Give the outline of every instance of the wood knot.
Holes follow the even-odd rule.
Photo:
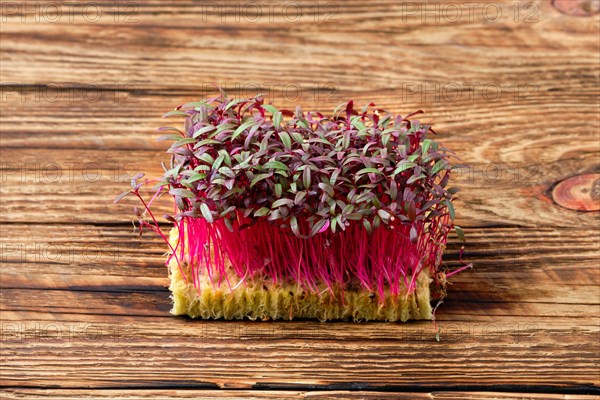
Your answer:
[[[568,209],[580,211],[600,211],[600,173],[589,174],[574,176],[559,182],[552,191],[552,198],[557,204]]]
[[[583,17],[587,17],[592,16],[600,12],[600,0],[552,0],[552,6],[565,15]]]

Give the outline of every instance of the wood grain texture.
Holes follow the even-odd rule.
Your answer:
[[[600,396],[600,215],[597,183],[592,179],[572,190],[561,190],[560,182],[579,182],[600,173],[600,18],[593,0],[585,13],[547,1],[374,1],[321,2],[305,1],[264,3],[261,15],[253,7],[238,9],[223,2],[151,1],[137,2],[53,2],[3,3],[0,8],[0,263],[0,396],[4,398],[204,398],[591,399]],[[164,146],[154,141],[157,127],[180,123],[159,118],[165,111],[214,92],[213,83],[220,83],[233,97],[260,93],[279,106],[327,112],[350,98],[359,104],[371,102],[402,115],[423,108],[443,143],[461,156],[455,182],[462,189],[456,219],[467,235],[463,258],[476,267],[453,277],[448,297],[435,313],[441,341],[437,343],[432,323],[326,323],[302,321],[272,323],[201,321],[171,317],[163,245],[155,236],[137,237],[130,226],[132,199],[113,206],[114,197],[127,188],[130,177],[142,170],[152,179],[159,175]],[[452,235],[443,261],[449,269],[458,268],[461,243]],[[165,200],[158,206],[167,213],[172,206]],[[290,20],[297,8],[303,13],[297,21]]]
[[[361,399],[365,400],[387,398],[401,400],[454,400],[458,399],[479,400],[483,399],[502,400],[510,399],[531,400],[543,399],[548,400],[588,400],[597,399],[597,396],[577,395],[543,394],[519,393],[510,394],[499,392],[466,392],[462,391],[452,392],[410,393],[371,392],[361,391],[338,391],[334,390],[328,391],[266,391],[256,390],[250,391],[228,390],[138,390],[132,395],[125,395],[116,390],[89,391],[83,390],[21,389],[9,389],[1,392],[6,399],[16,399],[31,398],[50,399],[54,398],[67,399],[98,399],[133,400],[154,399],[158,398],[167,400],[184,398],[221,399],[225,398],[230,399],[325,399],[348,400]]]

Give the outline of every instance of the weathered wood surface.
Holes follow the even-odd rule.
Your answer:
[[[85,1],[44,9],[44,2],[1,4],[0,240],[1,396],[8,398],[469,398],[580,399],[600,394],[600,212],[599,84],[600,20],[593,1],[579,9],[549,2],[479,2],[293,2],[304,11],[298,21],[285,20],[281,12],[295,13],[290,3],[263,4],[263,14],[188,2],[92,3],[103,11],[97,22],[94,7],[83,17]],[[442,335],[437,343],[432,323],[321,323],[310,321],[271,323],[200,321],[171,317],[162,244],[154,237],[137,238],[130,226],[132,200],[115,207],[111,200],[128,186],[128,179],[140,170],[156,178],[164,146],[154,141],[156,127],[178,123],[158,118],[165,110],[209,94],[215,81],[235,96],[262,92],[283,108],[300,102],[305,110],[327,111],[349,98],[404,113],[424,108],[446,145],[460,153],[463,166],[456,182],[462,189],[457,215],[467,235],[464,258],[477,267],[453,277],[448,298],[436,315]],[[452,236],[444,261],[450,268],[458,266],[460,243]],[[459,6],[463,14],[456,20],[450,7]],[[494,21],[497,5],[503,16]]]
[[[230,390],[183,390],[179,389],[163,390],[139,390],[133,395],[125,395],[117,390],[90,391],[86,390],[21,389],[10,389],[3,392],[6,399],[41,398],[52,398],[58,395],[64,399],[113,399],[118,400],[125,399],[130,400],[159,398],[164,399],[196,398],[209,399],[279,399],[359,399],[366,400],[387,398],[401,400],[456,400],[461,399],[476,400],[489,399],[502,400],[515,399],[514,394],[498,392],[466,392],[462,391],[450,392],[416,393],[371,392],[361,391],[340,391],[336,390],[324,391],[294,391],[286,390],[270,391],[254,390],[250,391]],[[598,399],[594,396],[586,395],[536,394],[525,394],[517,398],[524,400],[585,400]]]
[[[64,399],[113,399],[118,400],[125,399],[130,400],[159,398],[164,399],[196,398],[209,399],[279,399],[359,399],[366,400],[387,398],[401,400],[456,400],[461,399],[476,400],[489,399],[502,400],[515,399],[514,394],[498,392],[468,392],[460,391],[452,392],[412,393],[352,391],[340,391],[336,390],[324,391],[294,391],[286,390],[270,391],[254,390],[250,391],[230,390],[193,390],[177,389],[163,390],[159,389],[151,390],[137,390],[134,395],[125,395],[117,390],[90,391],[86,390],[20,389],[10,389],[3,392],[6,399],[41,398],[52,398],[58,395]],[[597,397],[589,395],[532,394],[524,394],[517,398],[524,400],[586,400],[597,399]]]

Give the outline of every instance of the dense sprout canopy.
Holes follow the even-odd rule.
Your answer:
[[[290,229],[298,237],[307,238],[329,230],[333,233],[345,230],[354,221],[360,222],[369,233],[392,222],[429,229],[432,221],[442,221],[441,217],[447,215],[454,219],[452,197],[456,190],[447,188],[451,170],[449,159],[451,153],[432,138],[432,127],[413,118],[422,111],[405,116],[394,115],[371,104],[356,110],[352,101],[342,104],[329,116],[316,112],[303,112],[299,106],[294,111],[282,110],[265,103],[261,96],[243,99],[230,99],[222,95],[205,101],[186,104],[164,115],[185,117],[184,130],[170,127],[160,128],[167,133],[158,139],[174,141],[168,151],[172,156],[171,164],[157,186],[173,195],[179,212],[173,216],[176,221],[188,217],[205,219],[209,224],[221,219],[230,230],[247,227],[259,220],[267,220],[281,228]],[[414,228],[410,236],[417,235]]]
[[[454,228],[460,238],[464,239],[461,228],[454,225],[453,197],[457,190],[447,188],[452,168],[449,162],[452,153],[430,137],[436,132],[415,118],[422,110],[405,116],[394,115],[371,104],[356,110],[352,101],[342,104],[327,116],[317,112],[303,112],[299,106],[293,112],[266,104],[261,96],[243,99],[230,99],[222,94],[214,98],[181,106],[164,116],[184,117],[183,129],[165,126],[160,140],[170,140],[171,162],[157,186],[155,196],[147,203],[139,193],[141,175],[133,178],[131,190],[117,197],[116,202],[129,193],[138,197],[144,207],[144,212],[137,211],[140,229],[146,227],[160,235],[170,248],[167,264],[174,258],[182,275],[187,276],[199,291],[202,275],[219,285],[231,277],[240,282],[257,277],[262,282],[294,282],[307,291],[321,294],[323,285],[330,289],[361,286],[378,294],[379,302],[384,303],[388,289],[394,298],[415,291],[419,275],[425,270],[437,288],[445,288],[446,278],[471,266],[465,265],[449,273],[442,272],[441,259],[450,229]],[[152,202],[166,192],[172,196],[175,204],[175,215],[165,217],[175,225],[169,237],[164,234],[152,211]]]

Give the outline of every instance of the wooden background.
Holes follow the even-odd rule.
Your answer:
[[[1,387],[0,396],[8,398],[297,398],[510,399],[598,398],[600,391],[600,341],[599,200],[600,196],[599,31],[598,1],[450,1],[446,2],[330,1],[259,2],[261,10],[239,1],[239,9],[227,2],[139,1],[127,2],[2,2],[1,49]],[[157,178],[165,146],[154,141],[157,127],[169,124],[159,117],[177,105],[213,94],[216,82],[234,97],[262,93],[281,108],[301,104],[305,110],[329,111],[349,98],[362,105],[370,101],[401,114],[424,108],[445,145],[456,150],[465,162],[456,182],[462,189],[456,215],[467,236],[465,259],[477,267],[453,277],[448,299],[436,312],[442,335],[437,343],[431,322],[389,323],[247,322],[197,321],[171,316],[162,242],[153,236],[137,237],[131,230],[133,200],[114,206],[111,200],[128,187],[128,179],[139,170]],[[443,262],[456,268],[460,244],[453,235]]]

